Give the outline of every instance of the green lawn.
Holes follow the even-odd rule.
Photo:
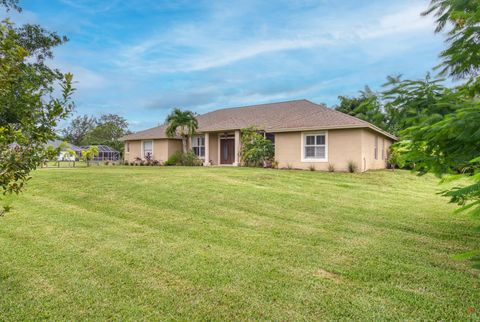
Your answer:
[[[422,320],[480,320],[480,274],[469,261],[453,259],[453,255],[480,248],[480,234],[475,229],[477,222],[465,215],[453,215],[454,206],[435,193],[442,189],[433,177],[417,177],[405,171],[383,171],[357,174],[235,168],[126,167],[94,167],[70,169],[41,169],[35,173],[25,192],[12,200],[13,211],[0,219],[0,320],[36,320],[44,318],[59,320],[166,320],[330,320],[334,319],[379,320],[395,319]]]

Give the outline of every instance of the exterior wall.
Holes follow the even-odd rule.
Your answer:
[[[182,151],[182,141],[180,140],[174,140],[170,139],[169,141],[168,139],[168,150],[166,158],[163,160],[162,161],[162,162],[168,160],[168,158],[176,152],[178,151]]]
[[[124,160],[129,162],[133,162],[134,161],[136,157],[140,157],[141,153],[141,143],[140,139],[135,141],[125,141],[124,144],[125,144],[124,149]],[[129,150],[128,152],[127,146],[127,142],[129,145]]]
[[[380,134],[370,130],[366,129],[362,129],[362,171],[372,170],[377,169],[382,169],[386,168],[387,162],[387,157],[389,150],[390,146],[393,144],[393,140]],[[378,139],[378,148],[377,159],[375,159],[375,140],[376,136]],[[383,147],[383,153],[381,152]]]
[[[209,150],[210,160],[212,165],[218,165],[218,159],[219,155],[218,148],[218,133],[210,133],[209,136]]]
[[[315,160],[302,162],[303,147],[302,146],[303,134],[308,132],[289,132],[275,133],[275,158],[278,163],[279,168],[285,168],[290,167],[298,169],[309,169],[310,166],[314,166],[316,170],[324,171],[328,171],[329,164],[333,165],[336,171],[348,171],[348,163],[351,161],[355,163],[359,171],[364,171],[378,169],[385,169],[387,162],[387,158],[388,152],[393,140],[369,129],[335,129],[337,130],[319,131],[312,131],[312,133],[327,132],[327,154],[328,158],[326,162],[313,161]],[[153,160],[164,162],[174,153],[182,150],[182,144],[181,140],[169,139],[160,139],[158,140],[153,140]],[[142,156],[142,140],[136,140],[134,141],[128,141],[131,150],[127,152],[127,142],[125,142],[125,148],[124,159],[132,163],[138,157]],[[210,160],[212,165],[218,165],[219,150],[218,133],[209,133],[209,150]],[[374,158],[375,137],[378,137],[378,159]],[[382,158],[382,145],[384,149]]]
[[[161,162],[167,161],[168,157],[168,147],[169,143],[167,139],[163,139],[161,140],[153,140],[153,151],[152,160],[157,160]]]
[[[153,141],[153,151],[152,160],[157,160],[161,162],[165,162],[171,155],[177,151],[182,151],[182,145],[181,140],[167,139],[158,139]],[[124,160],[129,162],[133,162],[138,157],[143,158],[142,151],[142,140],[138,140],[134,141],[125,141],[125,147]],[[127,152],[127,142],[130,146],[130,152]]]
[[[303,152],[302,141],[302,135],[309,132],[291,132],[275,133],[275,158],[278,163],[279,168],[285,168],[290,167],[298,169],[307,169],[311,166],[314,166],[316,170],[324,171],[328,171],[329,164],[333,165],[336,171],[348,171],[348,161],[355,162],[360,170],[362,153],[362,129],[338,129],[340,130],[318,131],[312,131],[312,133],[319,132],[327,132],[327,139],[328,159],[326,162],[310,161],[301,162],[301,157]]]
[[[70,155],[65,152],[67,151],[60,151],[59,155],[58,156],[58,160],[65,161],[75,161],[77,156],[76,154],[74,155]]]

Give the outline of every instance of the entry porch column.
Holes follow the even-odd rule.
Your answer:
[[[240,130],[235,130],[235,148],[234,150],[235,160],[233,164],[235,166],[239,166],[240,164],[239,155],[240,157]]]
[[[210,162],[209,145],[209,134],[208,132],[204,134],[205,144],[205,150],[204,161],[203,165],[205,166],[209,166],[211,165]]]

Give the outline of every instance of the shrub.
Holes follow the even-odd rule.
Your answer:
[[[351,173],[357,172],[358,168],[357,164],[353,161],[349,161],[348,164],[348,171]]]
[[[335,168],[333,164],[329,163],[328,166],[328,171],[331,172],[335,172]]]
[[[271,164],[272,168],[277,169],[278,169],[278,165],[279,165],[278,161],[274,160],[271,162]]]
[[[160,165],[160,161],[156,160],[153,160],[151,164],[153,166],[159,166]]]
[[[145,159],[147,162],[148,165],[152,159],[152,156],[150,152],[145,155]]]
[[[171,155],[167,161],[165,161],[164,165],[169,166],[198,166],[202,165],[202,161],[197,157],[193,151],[189,151],[186,153],[179,151]]]
[[[81,155],[82,155],[81,159],[86,162],[87,166],[90,166],[90,161],[94,159],[94,157],[99,155],[98,147],[96,146],[91,146],[86,150],[82,150]]]
[[[311,171],[315,171],[316,169],[315,170],[315,165],[314,164],[310,164],[308,167],[309,170]]]
[[[129,165],[130,165],[129,161],[125,160],[124,161],[124,165],[128,166]]]
[[[172,154],[164,164],[167,166],[170,166],[181,165],[181,158],[182,152],[177,152],[173,154]]]
[[[271,161],[273,160],[274,152],[274,146],[272,142],[259,133],[259,130],[254,127],[250,127],[241,130],[241,137],[242,145],[240,153],[241,157],[242,163],[247,166],[256,166],[271,167]]]

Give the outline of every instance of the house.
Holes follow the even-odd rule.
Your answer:
[[[278,163],[279,168],[292,168],[307,169],[314,166],[316,170],[328,170],[330,164],[337,170],[345,172],[352,161],[360,171],[385,168],[387,164],[387,157],[390,145],[398,139],[391,134],[367,122],[307,100],[290,101],[242,107],[221,109],[197,116],[199,126],[197,132],[190,142],[191,149],[204,161],[204,165],[240,165],[239,153],[241,145],[240,134],[241,129],[254,126],[264,131],[266,137],[275,144],[275,159]],[[138,157],[144,159],[146,156],[159,161],[165,161],[174,153],[183,149],[180,138],[168,138],[165,133],[166,125],[153,128],[131,134],[121,138],[125,143],[125,161],[133,161]]]
[[[59,161],[74,161],[80,157],[81,153],[81,148],[72,144],[65,142],[61,140],[56,139],[54,140],[50,140],[47,142],[47,146],[51,146],[56,149],[60,147],[62,148],[60,149],[58,157],[57,157]],[[76,156],[72,156],[67,154],[67,153],[68,148],[69,149],[73,150],[76,154]]]

